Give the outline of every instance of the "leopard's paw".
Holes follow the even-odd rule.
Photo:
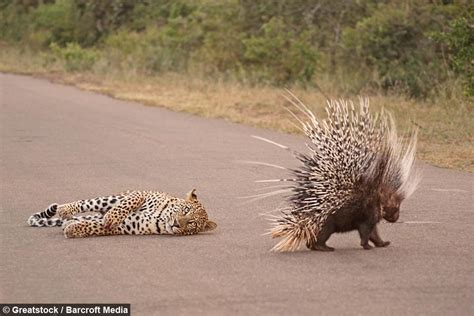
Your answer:
[[[82,223],[77,222],[73,222],[64,227],[63,232],[65,237],[68,238],[83,238],[89,236],[89,234]]]
[[[103,222],[103,226],[105,230],[111,230],[116,228],[120,225],[122,221],[119,215],[111,211],[110,211],[104,215]]]

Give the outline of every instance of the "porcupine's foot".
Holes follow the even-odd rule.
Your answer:
[[[306,244],[307,248],[311,250],[320,251],[330,252],[335,250],[335,248],[327,246],[326,244],[323,244],[311,241],[308,241]]]
[[[321,231],[318,235],[316,240],[312,239],[307,241],[306,244],[307,248],[311,250],[320,251],[330,252],[335,250],[335,248],[327,246],[326,242],[329,238],[332,232],[333,231],[327,230],[323,231]]]
[[[312,250],[328,252],[334,251],[335,249],[335,248],[327,246],[327,245],[316,244]]]
[[[375,226],[370,235],[369,240],[377,247],[387,247],[389,244],[390,246],[390,241],[383,241],[378,232],[377,226]]]
[[[313,241],[307,241],[306,243],[306,247],[311,250],[320,251],[324,251],[328,252],[336,250],[335,249],[335,248],[327,246],[325,243],[320,243]]]
[[[375,241],[371,239],[370,239],[373,243],[375,246],[376,247],[386,247],[390,245],[390,241],[385,241],[381,240],[379,241]]]
[[[375,227],[376,226],[370,225],[367,223],[362,223],[358,228],[359,234],[361,239],[361,243],[360,244],[365,250],[369,250],[373,248],[370,244],[369,246],[369,240],[372,232]]]

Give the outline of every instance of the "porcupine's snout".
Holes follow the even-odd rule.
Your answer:
[[[392,223],[396,222],[399,218],[399,207],[384,207],[384,213],[383,218],[389,222],[393,222]]]
[[[399,219],[400,210],[400,206],[403,199],[401,195],[391,190],[386,187],[382,189],[381,199],[382,217],[389,222],[394,223]]]

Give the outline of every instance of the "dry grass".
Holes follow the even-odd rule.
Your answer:
[[[182,75],[170,74],[154,77],[139,76],[127,77],[122,74],[106,75],[91,72],[89,73],[71,74],[63,71],[60,65],[43,65],[40,56],[30,55],[27,59],[17,57],[20,55],[2,52],[0,56],[0,71],[31,74],[76,86],[82,89],[103,93],[119,99],[137,101],[147,105],[164,107],[176,111],[187,112],[206,117],[219,118],[234,122],[293,133],[298,132],[284,107],[286,101],[282,96],[282,90],[274,87],[252,87],[230,82],[215,82]],[[384,107],[393,112],[400,126],[400,130],[415,126],[419,126],[419,145],[418,158],[438,166],[474,172],[474,139],[473,104],[465,99],[451,100],[450,104],[417,102],[394,96],[371,96],[371,104],[377,107]],[[314,110],[316,114],[323,114],[325,98],[317,90],[292,87],[292,91]]]

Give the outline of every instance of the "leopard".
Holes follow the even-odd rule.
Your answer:
[[[61,204],[53,203],[43,211],[35,213],[29,217],[27,222],[29,226],[38,227],[49,227],[62,226],[65,238],[81,238],[95,236],[126,235],[192,235],[217,229],[217,223],[209,219],[206,210],[196,196],[196,189],[192,189],[184,199],[176,197],[164,192],[156,191],[128,191],[118,194]],[[88,215],[78,215],[82,213],[91,213]]]

